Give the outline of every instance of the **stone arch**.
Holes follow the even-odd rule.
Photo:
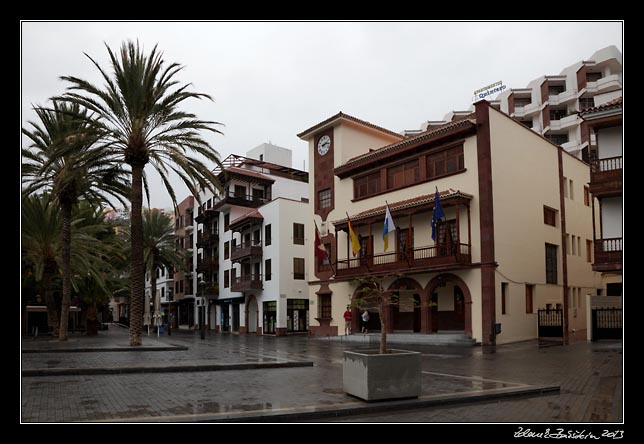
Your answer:
[[[416,332],[423,332],[423,313],[426,309],[426,294],[421,284],[416,280],[410,277],[405,276],[397,279],[389,286],[388,291],[396,292],[402,290],[411,290],[415,292],[414,298],[411,304],[411,312],[408,304],[405,312],[401,312],[404,306],[402,297],[397,304],[389,305],[386,310],[387,319],[391,321],[387,323],[389,332],[393,332],[395,329],[406,330],[410,330]]]
[[[472,337],[472,297],[468,286],[461,278],[456,275],[449,273],[441,273],[430,280],[425,289],[428,299],[438,287],[443,285],[447,282],[452,282],[454,285],[459,287],[463,294],[464,300],[464,332],[466,336]]]
[[[245,316],[247,332],[252,333],[258,334],[259,307],[257,299],[252,293],[246,298],[245,309]]]

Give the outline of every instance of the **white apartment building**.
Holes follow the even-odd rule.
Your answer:
[[[577,157],[589,162],[590,145],[596,142],[589,140],[589,133],[585,122],[577,115],[578,111],[602,105],[613,100],[622,95],[622,54],[615,46],[609,46],[595,52],[588,60],[579,61],[565,68],[557,75],[542,75],[533,80],[525,87],[517,88],[510,85],[494,100],[490,101],[491,106],[504,112]],[[473,112],[473,105],[467,111],[450,111],[441,120],[425,121],[418,130],[405,130],[404,136],[413,136],[425,131],[462,119]]]
[[[206,191],[200,195],[202,206],[195,202],[197,233],[194,239],[196,286],[195,322],[206,322],[207,328],[221,332],[229,332],[283,335],[289,333],[307,332],[309,323],[307,271],[307,245],[314,241],[306,237],[308,223],[308,173],[291,167],[291,151],[271,144],[263,144],[246,153],[248,157],[232,155],[221,161],[225,169],[215,172],[224,185],[224,192],[218,196]]]
[[[604,104],[622,95],[622,53],[614,46],[609,46],[595,52],[588,60],[579,61],[565,68],[557,75],[543,75],[533,80],[524,88],[510,88],[499,95],[496,100],[502,111],[517,119],[554,143],[560,145],[568,152],[587,161],[590,143],[588,137],[589,133],[583,120],[577,115],[578,111]]]

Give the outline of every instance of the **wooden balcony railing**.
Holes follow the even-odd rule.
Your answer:
[[[608,171],[621,170],[622,168],[622,156],[618,156],[614,157],[594,160],[591,165],[591,171],[595,173]]]
[[[262,245],[261,241],[252,241],[248,242],[245,242],[239,245],[235,245],[232,249],[230,257],[231,261],[235,261],[243,258],[250,257],[261,257],[263,254]]]
[[[603,239],[596,239],[594,243],[595,253],[593,268],[596,271],[620,270],[622,267],[622,238],[605,238]]]
[[[253,290],[263,290],[262,274],[250,274],[236,277],[232,279],[231,286],[231,291],[238,292]]]
[[[336,276],[340,277],[361,275],[373,272],[390,272],[401,271],[417,267],[432,267],[453,264],[471,264],[470,248],[469,244],[454,244],[450,245],[417,247],[405,252],[394,252],[371,255],[364,255],[359,257],[336,261]]]

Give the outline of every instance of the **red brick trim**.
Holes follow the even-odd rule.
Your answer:
[[[326,221],[328,215],[334,208],[335,197],[334,182],[334,153],[335,149],[334,140],[334,132],[332,127],[329,130],[316,134],[313,140],[314,145],[313,148],[314,175],[313,182],[314,195],[309,197],[313,202],[315,213],[321,217],[322,221]],[[326,134],[331,140],[331,146],[326,154],[322,156],[318,153],[317,146],[319,139]],[[319,192],[327,189],[331,189],[331,206],[324,208],[319,208]]]
[[[569,311],[567,294],[568,296],[568,282],[567,259],[566,224],[566,217],[564,193],[564,186],[566,186],[564,179],[563,156],[563,148],[559,147],[558,152],[559,183],[560,203],[561,239],[562,270],[563,280],[563,325],[564,343],[568,343],[568,315]]]
[[[496,321],[495,296],[495,270],[496,266],[495,253],[493,194],[490,127],[489,120],[489,103],[483,100],[476,103],[475,108],[477,127],[477,146],[479,197],[480,221],[481,276],[482,322],[482,345],[496,345],[494,325]]]

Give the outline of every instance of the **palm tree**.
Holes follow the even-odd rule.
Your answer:
[[[48,324],[53,330],[54,336],[59,335],[59,323],[53,293],[54,285],[59,283],[62,266],[62,251],[61,234],[62,220],[60,207],[53,203],[49,195],[45,194],[31,195],[24,198],[22,204],[22,258],[32,267],[34,280],[39,283],[40,291],[44,295],[48,313]],[[96,286],[105,287],[103,275],[111,262],[106,261],[106,256],[111,254],[109,245],[98,238],[107,228],[101,217],[93,216],[101,212],[82,200],[79,205],[73,207],[71,226],[75,229],[71,233],[70,248],[70,267],[73,271],[70,285],[77,288],[81,276],[94,282]]]
[[[176,245],[176,241],[177,237],[174,233],[174,225],[170,217],[158,209],[146,209],[143,213],[143,222],[144,252],[145,270],[150,273],[151,295],[151,301],[154,307],[156,295],[157,270],[164,267],[169,270],[172,269],[184,269],[187,257],[184,250],[177,250]],[[126,237],[130,235],[129,230],[124,233]],[[127,252],[131,252],[128,248]]]
[[[28,263],[33,271],[33,277],[39,288],[40,293],[44,295],[48,317],[48,324],[54,336],[58,336],[59,330],[58,315],[53,293],[53,279],[58,274],[59,268],[57,258],[60,251],[60,212],[50,203],[47,195],[27,196],[22,202],[21,246],[23,259]]]
[[[187,99],[212,99],[209,95],[187,91],[190,84],[179,86],[175,77],[183,67],[175,62],[165,67],[162,55],[155,46],[149,55],[144,54],[138,43],[129,41],[123,43],[119,53],[115,53],[106,45],[111,61],[112,74],[105,70],[90,56],[86,55],[99,71],[105,82],[103,89],[79,78],[68,76],[60,77],[71,84],[64,95],[58,98],[80,105],[94,112],[98,117],[97,124],[100,131],[104,131],[112,152],[131,167],[132,181],[131,200],[131,303],[130,346],[142,345],[141,335],[143,322],[144,277],[144,244],[142,215],[143,183],[147,184],[144,168],[149,164],[158,172],[176,207],[175,193],[167,177],[170,169],[178,175],[193,195],[199,196],[199,187],[213,191],[222,188],[214,174],[200,159],[188,155],[194,153],[221,167],[218,154],[201,135],[201,131],[220,133],[216,128],[217,122],[199,120],[194,114],[179,110],[179,106]]]
[[[127,193],[129,183],[125,178],[125,172],[105,145],[97,143],[101,135],[90,123],[92,116],[77,104],[61,103],[55,100],[51,109],[39,107],[33,108],[40,119],[40,123],[30,122],[31,131],[23,128],[22,132],[32,141],[29,149],[22,149],[23,162],[22,171],[24,184],[23,193],[27,195],[44,190],[49,191],[54,202],[61,210],[62,273],[63,277],[61,314],[59,336],[60,341],[67,340],[67,330],[71,291],[71,230],[72,208],[81,197],[95,203],[109,201],[108,196],[114,196],[125,205],[121,196]]]

